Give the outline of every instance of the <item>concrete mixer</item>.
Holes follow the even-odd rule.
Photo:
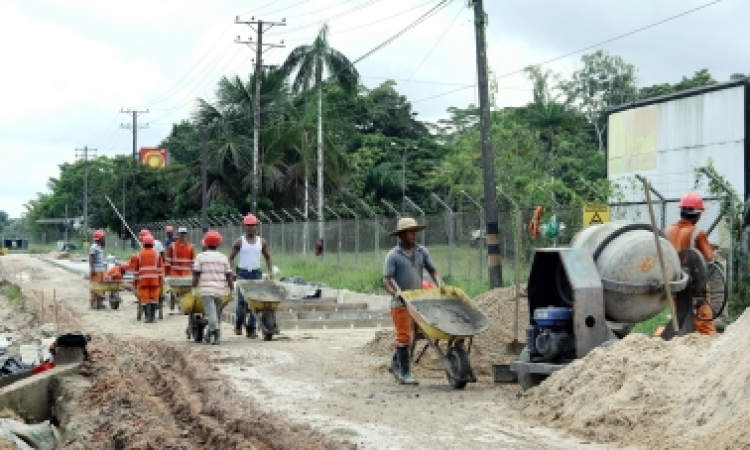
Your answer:
[[[584,356],[593,349],[628,334],[634,324],[656,316],[669,305],[653,233],[649,225],[622,221],[587,227],[575,236],[569,248],[541,248],[535,250],[527,287],[528,307],[530,318],[526,333],[526,345],[517,361],[511,364],[510,370],[517,373],[519,382],[524,390],[533,387],[566,364]],[[692,331],[692,298],[699,289],[702,256],[694,250],[683,251],[679,254],[664,236],[660,236],[666,274],[672,292],[677,294],[677,316],[681,331]],[[666,336],[673,336],[677,331],[670,328]]]

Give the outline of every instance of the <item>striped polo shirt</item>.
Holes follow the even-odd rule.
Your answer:
[[[230,264],[226,256],[214,250],[208,250],[208,251],[198,254],[193,264],[193,271],[200,272],[199,287],[201,296],[221,296],[226,295],[229,291],[226,279],[226,274],[231,272]]]

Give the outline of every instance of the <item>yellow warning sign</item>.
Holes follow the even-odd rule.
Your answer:
[[[610,221],[610,209],[608,204],[589,204],[583,206],[583,222],[584,226],[594,225],[606,223]]]

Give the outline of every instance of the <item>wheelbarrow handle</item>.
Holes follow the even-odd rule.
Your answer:
[[[401,302],[405,307],[405,301],[403,297],[401,288],[395,280],[395,279],[391,277],[390,281],[392,285],[395,289],[396,290],[395,295],[396,300]]]

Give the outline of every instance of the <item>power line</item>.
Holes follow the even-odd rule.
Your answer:
[[[450,24],[444,31],[422,60],[420,62],[409,77],[407,78],[407,82],[413,77],[441,42],[453,26],[463,10],[464,6],[460,3],[458,12],[453,19]]]

